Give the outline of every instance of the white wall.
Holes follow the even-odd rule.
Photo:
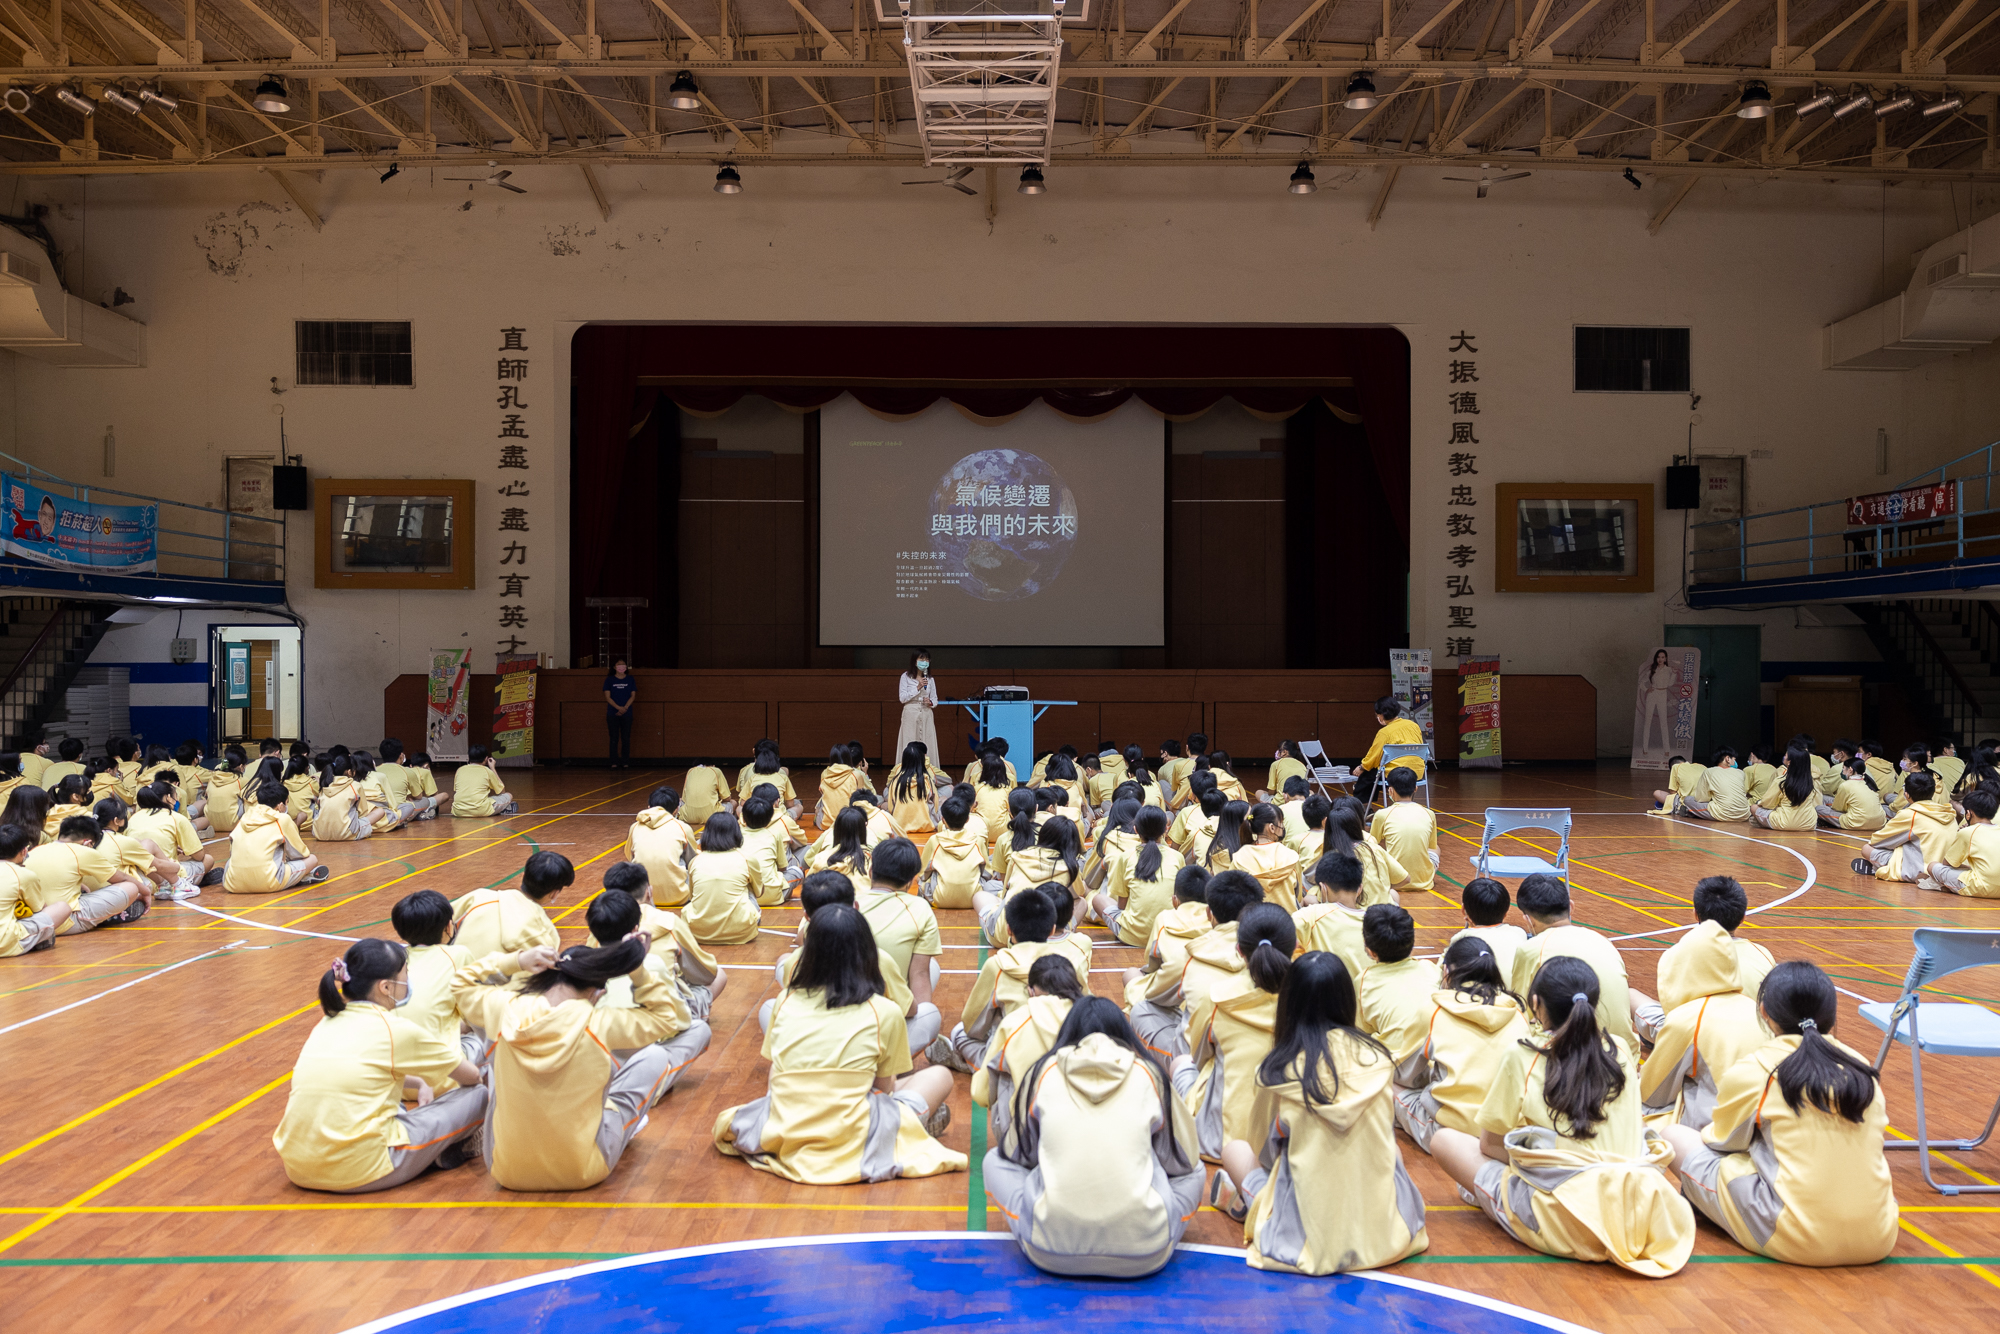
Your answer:
[[[368,740],[379,731],[381,688],[394,674],[424,670],[430,648],[469,644],[483,667],[497,637],[498,496],[495,363],[501,327],[527,329],[532,477],[529,645],[567,660],[567,393],[569,336],[586,320],[1393,324],[1407,332],[1413,352],[1413,644],[1444,647],[1449,345],[1461,329],[1480,347],[1478,645],[1516,672],[1583,672],[1600,686],[1603,748],[1622,751],[1633,662],[1657,637],[1678,578],[1680,525],[1660,515],[1655,595],[1494,595],[1490,485],[1504,481],[1652,481],[1688,438],[1685,398],[1570,393],[1570,328],[1578,323],[1691,325],[1702,452],[1776,451],[1749,466],[1749,502],[1760,509],[1876,488],[2000,434],[2000,358],[1989,352],[1897,376],[1819,371],[1817,330],[1903,285],[1911,252],[1964,224],[1973,200],[1939,190],[1703,181],[1656,237],[1644,225],[1671,182],[1634,191],[1613,176],[1542,172],[1481,202],[1431,169],[1405,168],[1378,229],[1364,223],[1380,178],[1326,170],[1317,196],[1286,194],[1287,163],[1261,170],[1063,169],[1040,199],[1005,195],[990,226],[980,199],[896,187],[905,169],[745,169],[745,195],[715,196],[703,171],[645,167],[605,172],[615,215],[601,222],[578,172],[556,167],[518,170],[528,196],[471,191],[410,170],[385,187],[366,172],[329,172],[315,189],[327,227],[317,234],[264,176],[18,180],[12,209],[47,200],[81,292],[124,288],[151,329],[145,370],[71,371],[0,357],[0,446],[81,481],[95,480],[104,426],[118,429],[121,488],[216,503],[224,454],[275,452],[280,404],[289,441],[317,476],[469,476],[479,481],[479,588],[471,592],[365,593],[312,590],[307,525],[293,525],[291,603],[307,621],[308,727],[317,742]],[[291,384],[293,319],[406,318],[415,322],[414,388],[269,390]],[[1893,439],[1891,477],[1872,473],[1877,428]],[[729,426],[688,420],[687,435],[720,438]]]

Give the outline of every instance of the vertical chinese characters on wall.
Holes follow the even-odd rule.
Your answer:
[[[1445,573],[1446,637],[1445,657],[1464,660],[1474,655],[1474,637],[1470,632],[1477,629],[1474,572],[1479,550],[1471,540],[1479,535],[1475,484],[1468,479],[1479,475],[1477,424],[1473,419],[1481,415],[1475,385],[1479,382],[1476,337],[1462,330],[1453,336],[1446,367],[1447,397],[1451,420],[1446,463],[1449,479],[1444,518],[1445,563],[1452,568]]]
[[[532,484],[525,413],[529,407],[523,398],[530,368],[523,327],[502,327],[498,351],[496,403],[500,414],[496,488],[499,497],[498,530],[503,540],[499,553],[498,635],[496,642],[498,656],[522,654],[530,641],[523,637],[529,627],[525,586],[531,577],[528,570]]]

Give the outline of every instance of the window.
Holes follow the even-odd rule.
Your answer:
[[[315,588],[410,589],[473,588],[473,482],[461,479],[315,479],[313,494],[315,517]]]
[[[303,386],[408,386],[412,384],[411,325],[409,321],[355,321],[301,320],[296,322],[296,384]]]
[[[1686,393],[1691,389],[1690,332],[1688,328],[1579,326],[1574,329],[1574,388],[1576,392],[1633,392]]]

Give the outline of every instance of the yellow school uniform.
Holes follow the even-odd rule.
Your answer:
[[[1388,1062],[1380,1054],[1342,1033],[1331,1033],[1327,1044],[1333,1070],[1319,1072],[1320,1090],[1335,1089],[1331,1103],[1307,1102],[1295,1068],[1283,1083],[1254,1086],[1248,1140],[1272,1169],[1252,1202],[1244,1226],[1248,1265],[1261,1269],[1321,1275],[1387,1266],[1428,1249],[1422,1198],[1407,1174],[1396,1139]]]
[[[311,828],[313,839],[320,841],[351,841],[369,836],[375,828],[373,817],[376,808],[363,787],[350,776],[344,774],[323,789]],[[212,791],[210,809],[213,816],[215,801]]]
[[[124,795],[123,787],[118,774],[113,771],[106,770],[92,776],[89,797],[91,805],[108,798],[116,798],[130,802]]]
[[[968,829],[954,830],[943,827],[924,846],[919,883],[931,885],[931,900],[935,907],[958,909],[969,908],[987,865],[987,849],[984,839]]]
[[[1891,1253],[1899,1235],[1899,1213],[1883,1148],[1887,1118],[1885,1101],[1879,1085],[1859,1125],[1803,1103],[1793,1112],[1776,1085],[1775,1068],[1798,1048],[1802,1038],[1785,1034],[1766,1043],[1723,1072],[1714,1119],[1704,1137],[1708,1147],[1722,1155],[1716,1186],[1729,1233],[1745,1248],[1791,1264],[1819,1266],[1866,1265]],[[1738,1181],[1761,1175],[1762,1189],[1737,1189]],[[1745,1208],[1753,1200],[1762,1208]]]
[[[1160,847],[1160,865],[1152,880],[1140,880],[1137,875],[1137,862],[1144,844],[1118,848],[1108,857],[1104,888],[1111,897],[1122,905],[1117,928],[1117,936],[1127,944],[1144,946],[1152,936],[1156,919],[1172,905],[1174,885],[1186,862],[1178,852],[1162,843]]]
[[[872,888],[857,893],[856,906],[869,923],[878,948],[895,960],[900,974],[907,978],[914,957],[939,957],[942,949],[937,921],[931,906],[918,896],[896,891],[885,891]]]
[[[1719,822],[1749,822],[1751,804],[1748,794],[1746,777],[1741,770],[1724,766],[1707,769],[1706,775],[1708,819]]]
[[[117,761],[111,771],[117,786],[118,794],[129,806],[135,804],[143,766],[138,760]]]
[[[1486,945],[1492,954],[1503,982],[1510,986],[1516,957],[1528,939],[1527,933],[1519,926],[1503,922],[1490,925],[1467,927],[1454,934],[1446,946],[1468,936],[1478,938]]]
[[[774,819],[762,829],[742,828],[742,851],[756,865],[760,905],[768,907],[782,906],[791,893],[785,877],[789,851],[789,843],[783,826]]]
[[[583,1190],[604,1180],[611,1172],[597,1141],[609,1084],[619,1065],[611,1052],[638,1048],[676,1036],[691,1025],[688,1009],[676,991],[653,970],[642,967],[632,976],[633,1007],[595,1005],[581,998],[552,1005],[545,995],[523,993],[483,981],[490,973],[509,974],[517,967],[512,954],[491,954],[459,969],[452,979],[457,1011],[493,1040],[489,1081],[492,1093],[485,1133],[488,1172],[496,1184],[515,1191]]]
[[[762,920],[760,902],[772,893],[783,895],[782,879],[775,890],[766,883],[763,868],[740,849],[714,852],[697,852],[689,866],[689,896],[683,915],[698,940],[705,944],[739,945],[755,940]]]
[[[20,755],[20,771],[24,780],[32,785],[46,788],[53,785],[44,781],[46,771],[54,762],[50,757],[30,751],[22,751]]]
[[[1351,844],[1352,854],[1362,863],[1363,881],[1356,905],[1363,908],[1379,903],[1398,904],[1402,890],[1413,888],[1411,872],[1365,830],[1362,840]],[[1305,863],[1304,869],[1306,874],[1318,863],[1316,859]],[[1307,892],[1316,893],[1316,885]]]
[[[1614,943],[1581,925],[1567,924],[1549,928],[1529,937],[1516,954],[1509,987],[1520,996],[1529,996],[1533,979],[1544,960],[1560,956],[1577,958],[1593,968],[1601,990],[1596,1012],[1600,1027],[1624,1041],[1629,1049],[1636,1051],[1639,1044],[1631,1026],[1629,990],[1624,962]]]
[[[285,812],[297,823],[310,823],[314,816],[320,792],[320,782],[316,775],[306,773],[284,780],[287,795]],[[392,806],[399,806],[408,798],[391,789],[389,781],[385,779],[379,783]]]
[[[1032,1068],[1033,1064],[1054,1047],[1055,1041],[1073,1006],[1071,999],[1051,995],[1032,996],[1001,1019],[986,1043],[984,1060],[970,1081],[971,1101],[988,1109],[990,1142],[1011,1150],[1015,1142],[1011,1120],[1013,1093],[1016,1082]]]
[[[15,789],[21,786],[27,781],[24,777],[17,776],[0,780],[0,805],[4,805],[5,802]]]
[[[298,827],[283,810],[258,806],[246,812],[231,834],[229,859],[224,869],[224,892],[258,894],[275,892],[286,888],[286,862],[300,860],[309,855]]]
[[[516,888],[479,888],[453,901],[453,928],[449,943],[463,947],[471,958],[479,959],[491,954],[517,953],[536,946],[560,947],[560,934],[540,904]]]
[[[1126,985],[1124,1000],[1128,1009],[1147,999],[1149,994],[1164,978],[1177,984],[1186,964],[1187,952],[1193,942],[1207,935],[1215,925],[1204,903],[1185,903],[1164,909],[1155,918],[1146,947],[1145,962],[1140,975]]]
[[[1266,790],[1275,796],[1283,792],[1286,781],[1292,777],[1309,778],[1310,771],[1307,765],[1294,757],[1287,755],[1273,761],[1267,771]]]
[[[1955,756],[1935,756],[1927,766],[1937,780],[1936,791],[1938,795],[1947,796],[1957,791],[1965,775],[1966,761]]]
[[[1903,775],[1898,767],[1882,756],[1870,756],[1865,763],[1868,774],[1875,782],[1877,790],[1884,795],[1885,801],[1901,790]]]
[[[1781,770],[1773,765],[1760,763],[1747,766],[1742,770],[1747,797],[1752,804],[1761,802],[1772,786],[1781,780]]]
[[[1003,893],[1007,896],[1026,888],[1054,882],[1070,887],[1074,886],[1076,877],[1060,854],[1051,849],[1032,846],[1026,849],[1010,852],[1006,862]]]
[[[906,799],[899,795],[901,767],[891,772],[884,784],[882,796],[886,806],[886,813],[908,835],[931,833],[937,826],[933,813],[933,802],[938,800],[937,790],[928,775],[914,785],[910,796]]]
[[[120,869],[117,859],[107,848],[60,841],[40,845],[30,851],[25,866],[31,875],[20,880],[21,898],[32,915],[57,902],[66,903],[74,914],[80,907],[83,893],[105,887]],[[87,928],[73,915],[58,934],[77,934]]]
[[[401,822],[400,810],[390,803],[379,781],[372,775],[366,780],[360,781],[357,785],[367,804],[367,817],[376,832],[386,832],[399,826]],[[290,795],[288,789],[287,810],[290,805]]]
[[[1357,1026],[1388,1048],[1397,1071],[1397,1082],[1409,1087],[1421,1082],[1414,1071],[1429,1032],[1435,1002],[1433,998],[1440,983],[1438,965],[1432,960],[1409,958],[1394,962],[1374,961],[1360,977],[1358,988]]]
[[[44,898],[32,872],[23,865],[12,862],[0,861],[0,958],[15,957],[24,952],[28,942],[27,931],[21,921],[39,911],[30,901]]]
[[[243,774],[224,771],[213,771],[205,783],[207,798],[206,817],[215,834],[226,834],[232,831],[244,811]]]
[[[1662,953],[1656,967],[1657,1000],[1663,1009],[1669,1013],[1691,1000],[1726,988],[1717,987],[1715,970],[1725,966],[1733,969],[1734,989],[1754,1001],[1765,977],[1776,964],[1770,951],[1763,946],[1728,933],[1719,924],[1711,921],[1698,924]],[[1714,956],[1720,950],[1726,957],[1727,963],[1718,963]]]
[[[780,799],[773,805],[783,807],[797,800],[796,792],[787,768],[780,766],[774,773],[759,773],[753,764],[744,766],[738,773],[735,793],[738,801],[747,801],[756,787],[765,784],[769,784],[779,789]]]
[[[1667,789],[1677,801],[1670,801],[1667,806],[1670,811],[1678,809],[1680,801],[1706,802],[1708,798],[1708,768],[1696,762],[1683,762],[1670,766]]]
[[[1474,1120],[1510,1048],[1531,1036],[1527,1016],[1511,997],[1501,992],[1489,1006],[1473,995],[1446,989],[1432,993],[1433,1008],[1422,1052],[1422,1085],[1429,1096],[1438,1126],[1477,1136],[1480,1132]]]
[[[68,818],[91,815],[91,808],[88,804],[78,805],[51,806],[45,821],[41,840],[43,844],[53,843],[58,839],[62,822]]]
[[[1369,831],[1387,853],[1402,867],[1409,877],[1408,889],[1417,891],[1428,890],[1434,883],[1436,864],[1433,858],[1438,848],[1435,817],[1428,808],[1415,801],[1399,801],[1376,812],[1371,822]]]
[[[840,811],[850,804],[853,793],[866,784],[865,771],[843,764],[833,764],[823,771],[820,778],[816,820],[822,827],[829,826]]]
[[[1301,862],[1298,854],[1280,842],[1265,844],[1244,844],[1232,858],[1232,868],[1255,876],[1263,888],[1265,901],[1276,904],[1290,913],[1297,910],[1301,873]]]
[[[1887,821],[1887,815],[1880,796],[1860,778],[1843,779],[1829,798],[1829,803],[1839,815],[1839,827],[1844,830],[1871,832],[1882,828]]]
[[[1143,998],[1168,1009],[1177,1008],[1190,1014],[1206,1001],[1214,986],[1247,972],[1247,965],[1237,945],[1237,923],[1229,922],[1216,926],[1188,941],[1182,965],[1177,971],[1163,968],[1139,980],[1148,984]]]
[[[1770,812],[1767,827],[1781,831],[1809,831],[1817,828],[1818,820],[1817,804],[1820,793],[1816,788],[1802,804],[1793,805],[1785,793],[1782,774],[1779,781],[1772,784],[1769,790],[1757,806]]]
[[[450,813],[455,817],[472,818],[493,816],[496,799],[505,794],[504,784],[497,773],[486,764],[461,764],[453,774],[454,797]]]
[[[2000,827],[1990,823],[1971,823],[1959,829],[1942,859],[1947,865],[1961,869],[1960,884],[1954,891],[1966,896],[1985,898],[2000,897]]]
[[[1079,932],[1061,934],[1046,942],[1018,942],[993,952],[982,966],[963,1008],[960,1020],[974,1037],[985,1036],[996,1023],[1028,1000],[1028,974],[1034,963],[1045,955],[1055,954],[1070,958],[1080,982],[1088,991],[1093,949],[1090,939]]]
[[[159,846],[164,855],[184,861],[197,860],[202,856],[202,842],[191,821],[184,815],[172,810],[162,808],[155,810],[136,810],[128,818],[126,832],[134,837],[149,839]]]
[[[195,804],[201,800],[208,787],[212,772],[197,765],[191,765],[179,771],[178,800],[184,812],[192,811]]]
[[[100,846],[110,849],[118,861],[119,868],[138,878],[145,879],[150,877],[154,864],[154,859],[151,853],[141,841],[124,833],[106,830],[102,835]]]
[[[722,1111],[714,1125],[715,1146],[724,1154],[745,1158],[753,1167],[796,1182],[827,1185],[894,1177],[920,1177],[967,1169],[968,1157],[944,1147],[924,1131],[917,1110],[875,1090],[877,1077],[901,1075],[912,1068],[905,1020],[890,1001],[879,995],[855,1005],[829,1009],[820,990],[787,989],[776,1001],[761,1053],[770,1062],[769,1093],[755,1102]]]
[[[408,946],[406,961],[409,992],[407,1003],[396,1012],[431,1036],[441,1047],[460,1051],[461,1018],[457,1010],[452,984],[455,973],[473,960],[470,952],[462,946],[451,944]],[[452,1082],[448,1077],[433,1083],[433,1092],[447,1092]]]
[[[391,1150],[409,1146],[408,1136],[396,1114],[401,1110],[405,1078],[413,1075],[436,1087],[446,1082],[464,1057],[455,1043],[446,1048],[430,1034],[395,1011],[363,1001],[348,1001],[341,1013],[321,1019],[306,1040],[292,1073],[285,1111],[272,1140],[291,1182],[306,1189],[349,1191],[386,1177],[392,1170]]]
[[[676,907],[686,902],[688,890],[687,863],[693,854],[694,844],[693,830],[673,813],[661,807],[649,807],[639,812],[628,832],[625,859],[640,863],[647,870],[653,904],[664,907]]]
[[[1168,839],[1188,862],[1205,862],[1220,821],[1220,815],[1206,816],[1200,814],[1198,808],[1191,806],[1183,809],[1170,827]]]
[[[1421,745],[1424,741],[1421,726],[1409,717],[1397,717],[1379,729],[1360,765],[1362,770],[1375,770],[1380,768],[1384,745]],[[1425,774],[1424,762],[1418,757],[1410,756],[1397,761],[1389,768],[1408,768],[1420,778]]]
[[[1350,908],[1338,903],[1320,903],[1301,908],[1293,914],[1297,943],[1295,958],[1311,951],[1331,953],[1342,960],[1358,990],[1360,980],[1374,962],[1368,957],[1362,935],[1364,911],[1358,907]]]
[[[1201,1156],[1218,1161],[1223,1144],[1236,1139],[1250,1140],[1257,1067],[1272,1050],[1277,1002],[1276,994],[1263,991],[1252,982],[1246,972],[1218,982],[1199,1003],[1189,1009],[1188,1031],[1198,1072],[1183,1101],[1194,1121]]]
[[[1008,836],[1008,798],[1012,787],[993,787],[978,782],[974,788],[974,809],[976,816],[983,821],[988,831],[989,847]]]
[[[1940,798],[1911,804],[1890,819],[1868,842],[1870,848],[1897,848],[1913,842],[1919,849],[1921,861],[1925,867],[1935,862],[1945,861],[1957,831],[1957,815],[1948,803]],[[1892,855],[1885,864],[1875,869],[1875,879],[1886,881],[1912,879],[1901,874],[1903,855]]]
[[[71,775],[85,775],[87,771],[82,763],[69,761],[56,761],[47,763],[43,771],[43,781],[40,785],[51,792],[65,778]]]

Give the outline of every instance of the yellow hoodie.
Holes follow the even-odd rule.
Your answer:
[[[1247,967],[1236,941],[1237,925],[1234,921],[1215,926],[1188,942],[1183,966],[1177,971],[1164,967],[1140,980],[1148,984],[1144,998],[1166,1009],[1180,1009],[1190,1014],[1207,999],[1213,988],[1223,981],[1244,973]]]
[[[648,807],[638,814],[628,832],[626,858],[644,866],[648,874],[653,904],[660,907],[676,907],[686,902],[688,894],[687,862],[692,856],[694,841],[693,830],[675,814],[661,807]]]
[[[1711,956],[1717,948],[1726,948],[1734,957],[1734,989],[1755,1001],[1765,977],[1776,964],[1768,948],[1726,932],[1717,922],[1702,922],[1662,953],[1656,971],[1659,1004],[1668,1015],[1691,999],[1732,989],[1718,984],[1722,961]]]
[[[1435,1118],[1439,1126],[1475,1136],[1480,1133],[1474,1120],[1509,1048],[1531,1035],[1527,1018],[1511,996],[1499,992],[1489,1005],[1470,993],[1440,990],[1433,993],[1433,1009],[1423,1053],[1427,1066],[1424,1085],[1436,1106]]]
[[[230,855],[224,871],[223,890],[232,893],[273,893],[285,888],[285,861],[302,859],[308,855],[300,832],[293,820],[281,809],[254,806],[245,812],[230,836]]]
[[[349,775],[343,775],[323,789],[317,814],[312,824],[312,835],[318,841],[348,841],[360,837],[367,837],[374,827],[372,804],[358,783]],[[366,832],[356,834],[352,816],[358,816]],[[215,804],[214,789],[216,784],[211,783],[210,813],[212,823]]]
[[[1160,843],[1160,866],[1151,881],[1137,878],[1137,863],[1145,845],[1135,837],[1130,849],[1121,847],[1109,857],[1104,889],[1124,906],[1116,929],[1119,939],[1130,945],[1145,946],[1154,935],[1154,923],[1172,906],[1174,885],[1186,862],[1177,850]]]
[[[1341,959],[1358,988],[1359,980],[1373,963],[1367,955],[1362,933],[1364,909],[1334,903],[1318,903],[1299,909],[1293,916],[1297,940],[1296,957],[1312,951],[1328,952]]]
[[[982,1039],[1028,998],[1027,977],[1034,963],[1045,954],[1060,954],[1071,958],[1080,983],[1088,992],[1093,943],[1083,933],[1074,931],[1045,942],[1019,942],[993,952],[983,964],[962,1011],[961,1019],[970,1037]]]
[[[516,888],[478,888],[453,901],[453,931],[449,942],[464,947],[475,960],[494,953],[516,953],[538,945],[560,947],[560,935],[540,904]]]
[[[1943,860],[1946,864],[1962,869],[1961,886],[1955,891],[1965,896],[1987,898],[2000,897],[2000,826],[1987,823],[1969,823],[1957,832]]]
[[[727,779],[720,769],[708,765],[696,765],[689,769],[685,778],[685,789],[680,810],[685,821],[695,830],[699,830],[713,814],[725,807],[731,799],[731,790]]]
[[[687,1007],[671,985],[643,965],[631,975],[634,1008],[598,1006],[579,999],[551,1005],[546,996],[486,984],[482,979],[492,973],[511,975],[517,968],[516,954],[491,954],[459,969],[452,978],[455,1004],[467,1021],[487,1032],[493,1044],[489,1077],[492,1096],[487,1125],[490,1175],[497,1184],[515,1191],[560,1191],[584,1189],[604,1180],[610,1172],[597,1143],[609,1085],[618,1067],[611,1051],[638,1048],[676,1036],[691,1026]]]
[[[1894,816],[1867,843],[1873,849],[1895,848],[1913,842],[1917,845],[1924,865],[1946,860],[1957,829],[1957,815],[1948,802],[1936,798],[1909,805]],[[1903,856],[1893,856],[1883,865],[1876,868],[1874,875],[1878,880],[1894,882],[1915,878],[1901,875]]]
[[[1146,957],[1142,972],[1126,986],[1125,1003],[1128,1009],[1146,999],[1151,989],[1163,976],[1176,979],[1184,967],[1189,946],[1214,928],[1212,920],[1205,903],[1192,902],[1173,906],[1161,911],[1155,919],[1146,946]]]
[[[1015,1085],[1041,1056],[1050,1051],[1074,1004],[1070,999],[1052,995],[1035,995],[1006,1015],[988,1041],[982,1066],[972,1075],[970,1094],[973,1103],[989,1108],[989,1141],[1006,1152],[1012,1151],[1011,1116]]]
[[[1261,990],[1250,978],[1247,971],[1217,982],[1202,1001],[1190,1009],[1188,1031],[1198,1074],[1185,1096],[1203,1158],[1218,1160],[1223,1145],[1232,1139],[1250,1140],[1253,1134],[1251,1119],[1257,1067],[1272,1050],[1277,994]]]
[[[819,785],[819,796],[816,814],[818,823],[823,827],[830,827],[835,816],[850,803],[851,795],[866,781],[864,772],[843,763],[831,765],[822,772]]]
[[[1423,1200],[1407,1174],[1396,1139],[1390,1090],[1391,1064],[1376,1050],[1339,1033],[1329,1033],[1329,1051],[1339,1083],[1330,1103],[1308,1102],[1296,1077],[1271,1087],[1255,1087],[1249,1140],[1271,1170],[1251,1205],[1245,1224],[1248,1264],[1256,1268],[1320,1275],[1389,1265],[1428,1249]],[[1325,1092],[1334,1082],[1323,1070],[1319,1082]]]
[[[1664,955],[1659,969],[1663,1007],[1670,993],[1676,1003],[1666,1011],[1640,1075],[1643,1115],[1652,1126],[1676,1123],[1698,1129],[1708,1124],[1715,1104],[1721,1074],[1768,1040],[1755,1000],[1740,989],[1737,943],[1718,923],[1702,922],[1669,952],[1674,956],[1671,970]]]
[[[1247,844],[1239,849],[1233,859],[1233,868],[1253,875],[1263,888],[1265,901],[1277,904],[1289,913],[1297,910],[1301,876],[1300,855],[1280,842],[1266,844]]]
[[[1828,799],[1830,805],[1840,816],[1839,828],[1850,831],[1871,832],[1881,828],[1888,820],[1880,795],[1859,778],[1842,779]]]
[[[741,848],[716,852],[697,852],[689,866],[689,896],[684,915],[697,940],[707,944],[743,945],[755,939],[762,921],[760,903],[769,889],[759,864],[751,860]],[[774,892],[782,896],[782,880]]]
[[[204,785],[207,793],[206,817],[215,834],[225,834],[233,830],[242,813],[244,805],[241,774],[222,771],[213,771]]]
[[[987,860],[986,841],[970,829],[953,830],[947,827],[937,831],[925,846],[919,882],[934,874],[937,878],[931,901],[935,907],[954,909],[970,908]]]

